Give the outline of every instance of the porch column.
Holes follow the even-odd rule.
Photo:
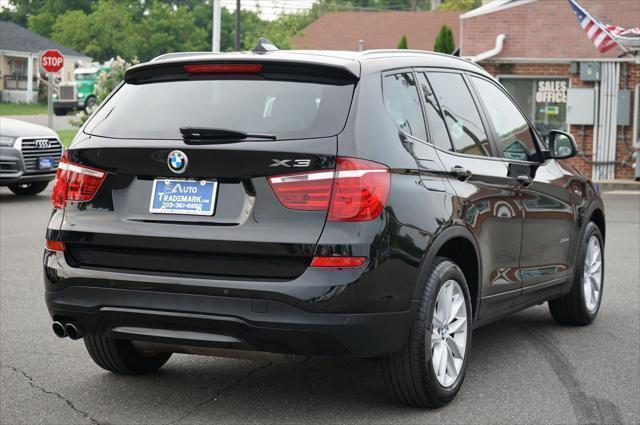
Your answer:
[[[27,64],[27,102],[32,104],[33,100],[33,77],[34,77],[33,73],[34,69],[33,64],[33,58],[30,54],[27,59],[28,63]]]

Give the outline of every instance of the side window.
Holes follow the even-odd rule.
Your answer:
[[[472,80],[477,89],[487,111],[490,120],[498,136],[497,145],[500,155],[504,158],[512,160],[534,161],[539,159],[538,153],[531,130],[526,120],[506,94],[493,84],[481,78],[472,77]]]
[[[474,101],[461,74],[437,72],[429,72],[427,75],[443,113],[455,151],[460,153],[483,156],[490,156],[490,145],[479,114]]]
[[[397,74],[389,75],[383,77],[383,96],[385,105],[392,118],[398,127],[404,132],[422,140],[426,140],[426,132],[424,124],[424,120],[415,81],[412,73],[406,72]]]
[[[417,73],[417,80],[421,93],[424,98],[427,118],[427,126],[429,130],[429,142],[442,149],[448,151],[452,150],[452,146],[446,126],[445,118],[438,104],[435,96],[424,73]]]

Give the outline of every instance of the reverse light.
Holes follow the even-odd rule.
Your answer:
[[[63,252],[64,250],[64,246],[63,242],[50,240],[47,239],[45,245],[48,250]]]
[[[310,267],[321,267],[344,268],[357,267],[363,265],[366,261],[366,257],[356,257],[334,256],[328,256],[324,257],[321,256],[313,258]]]
[[[220,63],[218,64],[190,64],[184,65],[185,71],[190,74],[206,74],[229,73],[257,73],[261,71],[264,65],[260,64],[254,64],[250,63],[242,64],[228,64]]]
[[[368,221],[377,218],[383,210],[388,197],[390,186],[390,173],[388,168],[381,164],[361,159],[345,157],[338,157],[336,170],[326,170],[282,175],[270,177],[269,182],[279,200],[286,208],[300,210],[328,211],[328,221]]]
[[[106,172],[93,168],[70,162],[68,157],[68,153],[66,150],[59,163],[52,195],[52,201],[54,208],[63,208],[67,201],[78,201],[82,202],[89,201],[94,197],[100,187],[106,176]]]

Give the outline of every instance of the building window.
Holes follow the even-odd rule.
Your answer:
[[[500,81],[517,102],[523,111],[535,125],[537,130],[541,136],[546,137],[552,129],[567,130],[566,117],[567,93],[569,86],[569,78],[523,78],[501,77]]]
[[[9,74],[17,76],[25,76],[27,72],[27,64],[26,59],[18,58],[9,59]]]

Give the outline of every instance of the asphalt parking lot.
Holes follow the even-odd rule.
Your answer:
[[[71,124],[71,122],[75,114],[69,113],[68,115],[60,116],[53,115],[53,129],[57,131],[58,130],[65,130],[78,129]],[[22,115],[8,116],[8,118],[29,122],[35,124],[41,125],[47,127],[48,125],[48,114],[39,114],[37,115]]]
[[[195,356],[175,355],[158,374],[139,377],[114,376],[98,368],[89,358],[82,342],[56,338],[50,328],[50,320],[44,303],[41,264],[45,227],[50,211],[50,189],[36,198],[19,198],[0,187],[0,423],[7,424],[155,424],[236,423],[340,423],[465,424],[528,423],[533,424],[640,423],[640,194],[606,194],[607,232],[604,301],[597,321],[589,327],[571,328],[557,326],[551,319],[545,303],[475,331],[467,379],[457,399],[448,407],[433,411],[397,407],[389,401],[375,361],[315,359],[303,364],[259,362]]]

